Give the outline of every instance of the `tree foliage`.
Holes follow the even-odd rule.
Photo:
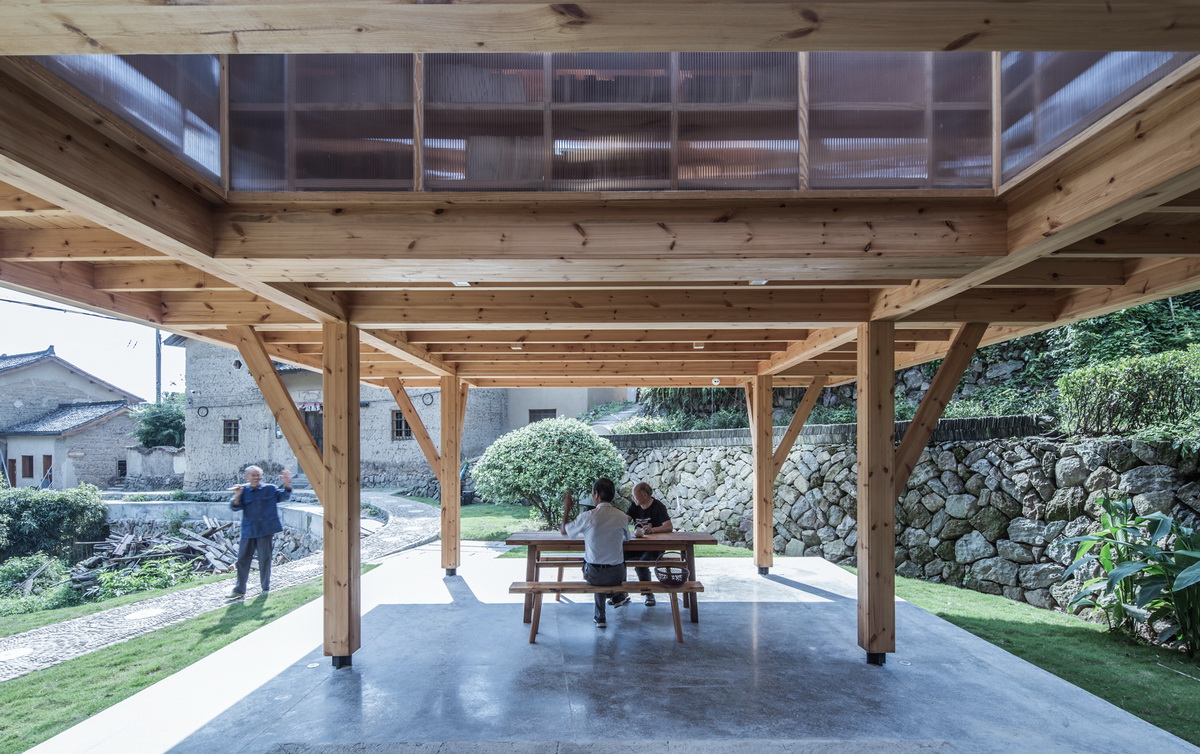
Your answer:
[[[132,408],[131,414],[138,424],[133,433],[143,447],[167,446],[183,448],[185,436],[185,399],[182,393],[166,393],[161,403],[146,403]]]
[[[42,552],[57,556],[65,555],[69,547],[76,541],[96,540],[102,538],[107,509],[96,486],[83,484],[78,487],[65,490],[41,490],[29,487],[0,490],[0,523],[7,523],[7,539],[0,547],[0,560]]]
[[[625,463],[612,443],[598,436],[584,424],[574,419],[560,418],[540,421],[501,436],[487,450],[472,470],[477,493],[493,503],[519,502],[534,507],[548,528],[557,528],[561,520],[563,492],[571,491],[577,499],[586,500],[594,481],[601,476],[618,482],[623,475]]]

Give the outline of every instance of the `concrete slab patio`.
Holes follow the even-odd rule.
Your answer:
[[[946,752],[1089,751],[1100,741],[1107,751],[1195,752],[1197,748],[905,602],[897,606],[898,650],[884,667],[868,666],[856,640],[854,576],[817,558],[779,558],[768,577],[758,576],[750,560],[703,559],[698,577],[706,584],[698,624],[685,623],[685,644],[674,642],[667,603],[648,608],[638,603],[610,613],[607,630],[592,627],[590,598],[564,603],[546,602],[538,643],[530,646],[517,597],[506,593],[509,582],[523,579],[524,560],[497,559],[495,548],[466,547],[458,577],[442,577],[436,545],[398,554],[364,577],[363,646],[350,669],[334,670],[320,649],[321,603],[313,603],[48,741],[34,752],[440,752],[581,752],[652,751],[725,752],[942,751]]]

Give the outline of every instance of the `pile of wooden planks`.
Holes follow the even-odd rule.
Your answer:
[[[223,533],[233,522],[221,523],[205,515],[202,519],[203,526],[198,532],[181,528],[178,535],[164,534],[153,536],[139,536],[132,533],[111,535],[103,542],[85,543],[94,545],[94,555],[76,564],[71,572],[71,584],[78,589],[87,589],[95,585],[102,571],[136,566],[150,559],[163,558],[191,560],[196,571],[217,573],[225,572],[236,562],[237,548]]]

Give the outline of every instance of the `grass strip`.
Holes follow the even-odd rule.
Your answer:
[[[141,591],[101,601],[89,602],[75,606],[4,616],[0,616],[0,637],[10,636],[37,628],[100,612],[127,604],[133,603],[219,581],[233,579],[236,574],[229,573],[203,577],[169,587]]]
[[[28,675],[0,683],[0,754],[21,752],[98,713],[323,595],[323,583],[318,579],[305,584],[272,591],[268,599],[255,598],[230,605]],[[377,566],[373,564],[362,567],[363,574]]]
[[[503,542],[512,533],[534,530],[538,524],[529,517],[530,507],[518,504],[499,504],[477,503],[460,507],[460,518],[461,536],[462,540]],[[440,507],[440,501],[432,498],[404,495],[406,499],[414,500],[436,507]]]
[[[953,586],[897,577],[895,590],[900,597],[1041,668],[1193,744],[1200,745],[1200,662],[1175,651],[1142,644],[1123,634],[1072,616]]]

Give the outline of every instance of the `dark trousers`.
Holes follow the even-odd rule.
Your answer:
[[[261,537],[242,538],[239,543],[238,559],[236,563],[237,575],[237,581],[234,591],[244,594],[246,590],[252,559],[257,555],[260,574],[260,585],[263,592],[269,591],[270,586],[271,566],[273,546],[273,534]]]
[[[626,570],[623,564],[599,566],[584,562],[583,571],[584,577],[588,584],[599,586],[614,586],[619,585],[625,581]],[[620,593],[613,592],[611,593],[595,593],[594,598],[594,618],[598,620],[605,620],[606,606],[606,599],[610,597],[616,598]]]
[[[663,551],[648,551],[639,553],[627,555],[627,559],[632,560],[649,561],[653,562],[663,555]],[[635,570],[639,581],[646,582],[651,581],[650,567],[636,567]]]

